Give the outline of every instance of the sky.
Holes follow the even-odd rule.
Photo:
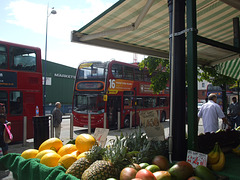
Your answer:
[[[131,63],[135,57],[139,63],[145,56],[139,54],[135,55],[132,53],[93,46],[76,43],[72,43],[70,39],[72,30],[78,30],[118,1],[119,0],[1,0],[0,7],[0,40],[37,47],[41,48],[41,53],[42,59],[45,59],[46,26],[47,18],[48,17],[47,49],[47,60],[75,68],[83,61],[91,61],[96,60],[105,62],[113,59],[124,62]],[[57,14],[50,14],[53,7],[57,12]],[[51,16],[47,16],[47,8],[50,15]]]

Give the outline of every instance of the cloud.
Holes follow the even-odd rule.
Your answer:
[[[90,21],[109,7],[113,3],[105,3],[100,0],[86,0],[86,3],[90,6],[82,6],[79,2],[80,5],[74,8],[66,5],[54,7],[58,14],[54,15],[50,15],[48,19],[48,35],[60,39],[65,39],[69,40],[71,31],[73,30],[77,30],[84,25]],[[17,1],[12,1],[6,9],[9,11],[8,16],[7,22],[24,28],[29,29],[36,33],[45,34],[46,29],[47,9],[47,5],[45,4],[34,3],[26,0],[15,0]],[[51,8],[49,8],[49,15],[51,11]]]
[[[116,1],[114,0],[93,0],[60,1],[56,0],[54,5],[53,0],[49,9],[49,14],[53,4],[57,13],[56,15],[51,14],[48,19],[48,50],[47,59],[55,62],[73,67],[77,67],[82,60],[94,60],[107,61],[111,59],[114,59],[125,62],[133,62],[133,53],[131,53],[92,46],[74,43],[70,42],[71,31],[77,30],[85,25],[107,9]],[[47,4],[42,4],[46,1],[35,1],[40,3],[34,3],[27,0],[14,0],[16,1],[11,1],[6,9],[8,13],[8,17],[6,22],[31,31],[42,37],[45,37],[46,30],[47,8]],[[45,58],[44,43],[40,47],[42,50],[42,58]],[[143,59],[143,55],[138,55],[138,61]],[[66,4],[60,4],[60,2],[66,2]],[[74,6],[69,4],[74,2]],[[23,41],[22,44],[26,44]]]

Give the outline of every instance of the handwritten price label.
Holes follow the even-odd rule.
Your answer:
[[[207,164],[207,154],[200,153],[195,151],[189,150],[188,149],[187,155],[187,159],[186,161],[190,163],[193,167],[194,168],[195,168],[199,165],[205,166],[206,168]]]

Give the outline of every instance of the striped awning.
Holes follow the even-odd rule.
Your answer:
[[[237,58],[235,59],[221,63],[216,66],[218,71],[219,71],[219,73],[233,78],[236,79],[240,80],[240,58]]]
[[[80,29],[72,32],[72,42],[82,43],[92,45],[105,47],[137,53],[147,55],[165,58],[169,58],[169,13],[167,0],[120,0],[111,7]],[[240,17],[240,4],[239,0],[197,0],[197,25],[198,35],[216,41],[233,46],[233,18]],[[215,65],[235,58],[238,53],[214,47],[198,42],[198,64],[203,65]]]

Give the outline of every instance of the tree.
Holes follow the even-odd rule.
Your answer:
[[[151,77],[151,83],[152,81],[151,87],[155,93],[159,93],[166,88],[170,75],[170,69],[169,60],[149,56],[146,58],[139,64],[140,70],[142,70],[145,68],[147,68]]]

